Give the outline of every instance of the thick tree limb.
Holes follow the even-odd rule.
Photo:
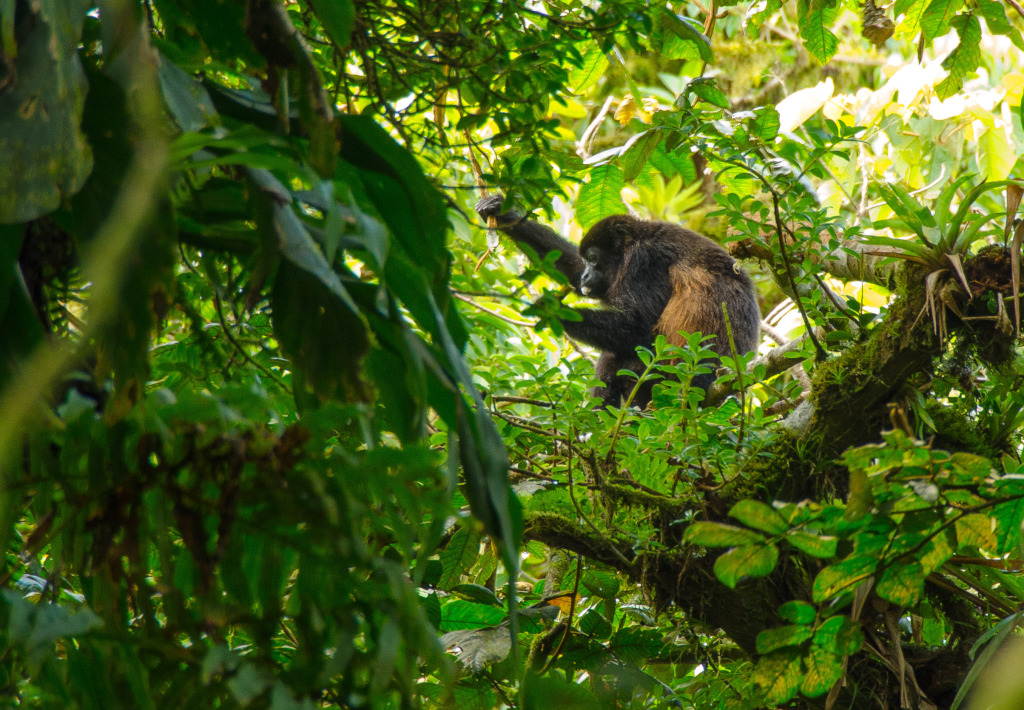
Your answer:
[[[804,404],[812,408],[805,430],[804,436],[819,439],[827,450],[835,452],[876,439],[886,420],[886,407],[916,374],[929,371],[933,360],[940,351],[940,342],[929,319],[919,317],[924,304],[924,274],[918,269],[904,269],[909,281],[903,287],[909,293],[891,305],[883,322],[866,341],[852,345],[835,358],[818,366],[813,375],[812,397]]]
[[[732,591],[718,582],[713,572],[715,556],[696,557],[677,550],[636,555],[632,543],[598,537],[583,527],[561,516],[549,514],[534,514],[525,520],[524,535],[526,539],[542,542],[549,546],[571,551],[620,571],[652,592],[658,606],[673,603],[710,627],[723,629],[733,641],[749,655],[756,655],[756,636],[759,631],[778,623],[777,607],[792,596],[790,591],[779,587],[772,579],[784,579],[787,567],[786,560],[780,561],[779,567],[770,578],[745,582]]]

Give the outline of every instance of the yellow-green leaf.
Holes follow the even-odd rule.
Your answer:
[[[996,547],[996,538],[995,521],[987,515],[976,513],[966,515],[955,522],[958,546],[976,548],[989,552],[994,552]]]
[[[799,530],[792,530],[786,533],[785,539],[792,545],[799,550],[814,557],[825,558],[833,557],[836,553],[838,542],[836,537],[813,534]]]
[[[842,677],[843,671],[842,658],[820,646],[813,646],[804,658],[805,668],[800,688],[801,692],[808,697],[816,697],[828,692],[837,681]]]
[[[946,34],[949,30],[952,21],[956,14],[964,4],[964,0],[933,0],[929,3],[925,0],[926,6],[920,18],[920,24],[924,37],[924,42],[929,43],[936,38]]]
[[[624,151],[621,160],[624,181],[631,181],[639,175],[653,152],[662,139],[663,133],[658,130],[650,129],[633,137],[624,147]]]
[[[836,8],[825,6],[812,10],[801,17],[799,22],[800,34],[809,52],[820,62],[824,64],[834,56],[838,48],[839,42],[837,37],[829,28],[835,23],[836,15]]]
[[[788,649],[774,652],[762,657],[758,662],[753,674],[755,682],[764,689],[766,703],[770,706],[778,706],[794,697],[799,690],[802,677],[801,668],[801,655],[793,649]]]
[[[916,603],[922,593],[925,575],[923,568],[920,563],[915,560],[908,563],[897,563],[890,566],[883,571],[875,586],[875,591],[880,597],[900,606],[909,606]]]
[[[860,582],[873,573],[879,561],[872,557],[854,557],[824,568],[818,573],[813,584],[813,600],[817,602],[826,601],[838,593],[846,591],[852,591]]]
[[[749,527],[771,534],[776,535],[784,533],[788,527],[782,516],[770,506],[762,502],[748,499],[737,502],[729,512],[730,517],[735,518]]]
[[[754,545],[764,543],[766,539],[761,534],[740,527],[714,522],[696,522],[689,526],[684,535],[684,540],[689,543],[706,547],[730,547],[744,545]]]
[[[714,566],[715,574],[722,583],[731,588],[735,588],[738,582],[745,577],[764,577],[774,569],[778,559],[778,548],[774,545],[745,545],[728,551],[717,559]]]

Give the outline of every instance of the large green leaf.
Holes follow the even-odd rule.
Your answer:
[[[588,229],[605,216],[624,213],[625,209],[620,194],[624,184],[622,171],[614,165],[603,165],[590,170],[590,180],[581,186],[575,207],[577,220],[584,229]]]
[[[18,4],[14,28],[18,43],[16,48],[4,49],[9,55],[16,51],[12,81],[0,91],[0,152],[4,157],[0,171],[0,223],[22,222],[52,211],[65,199],[76,193],[83,185],[92,168],[92,152],[80,127],[88,85],[77,51],[88,3],[83,0],[41,0],[31,4]]]
[[[979,12],[985,19],[988,29],[995,34],[1007,36],[1018,49],[1024,50],[1024,38],[1022,38],[1021,31],[1014,26],[1008,17],[1004,4],[995,0],[976,0],[976,6]]]
[[[581,64],[573,68],[569,75],[570,85],[576,93],[581,93],[595,85],[610,65],[605,53],[597,43],[589,44],[583,55]]]
[[[289,201],[290,194],[273,176],[262,170],[250,169],[249,174],[253,182],[257,222],[264,235],[264,249],[278,248],[282,262],[274,281],[273,298],[273,318],[275,330],[285,350],[293,359],[305,378],[319,395],[326,398],[359,399],[366,396],[367,391],[361,375],[362,361],[369,349],[369,336],[365,319],[338,275],[331,267],[295,213]]]
[[[729,547],[741,545],[762,544],[766,541],[764,536],[754,531],[730,525],[714,522],[699,521],[691,524],[687,529],[683,539],[692,544],[708,547]]]
[[[660,130],[650,129],[633,137],[624,147],[624,151],[620,159],[623,172],[623,180],[632,182],[640,173],[655,149],[661,141],[664,134]]]
[[[928,43],[948,32],[953,19],[964,4],[964,0],[931,0],[927,5],[921,16],[920,23],[923,35],[923,42]]]
[[[731,588],[735,588],[738,583],[745,577],[763,577],[769,574],[774,569],[778,559],[778,548],[774,545],[746,545],[734,548],[723,554],[715,561],[714,570],[716,575],[722,583]]]
[[[759,501],[747,499],[737,502],[730,510],[728,514],[749,527],[774,535],[781,534],[787,530],[788,526],[783,518],[770,506]]]
[[[874,571],[879,561],[872,557],[853,557],[836,564],[826,567],[817,574],[813,584],[813,599],[817,602],[826,601],[840,592],[851,591],[862,581]]]
[[[801,655],[794,649],[783,649],[767,655],[759,659],[753,675],[755,682],[764,689],[766,701],[773,707],[779,707],[798,693],[802,679],[801,666]]]
[[[900,606],[911,606],[917,602],[923,591],[925,575],[920,563],[914,560],[906,563],[898,562],[890,565],[883,570],[876,583],[875,590],[878,596]]]
[[[804,676],[800,687],[801,693],[808,697],[817,697],[829,691],[842,676],[844,668],[842,658],[819,646],[813,646],[804,658]]]
[[[860,648],[863,642],[863,636],[858,623],[851,620],[848,616],[840,615],[833,615],[824,621],[814,633],[814,644],[840,656],[853,654]]]
[[[950,24],[956,29],[960,40],[958,46],[943,60],[942,65],[949,73],[947,77],[935,87],[937,96],[943,100],[950,97],[962,88],[965,78],[977,69],[981,61],[981,26],[979,20],[972,14],[955,17]]]
[[[350,37],[355,20],[355,10],[352,0],[309,0],[324,27],[331,38],[340,49],[348,46],[350,42]]]
[[[358,169],[363,186],[397,241],[423,271],[437,298],[447,299],[447,292],[443,287],[448,274],[450,256],[445,244],[447,225],[442,194],[427,181],[420,166],[409,152],[401,148],[370,116],[348,116],[339,117],[342,134],[342,158]]]
[[[660,16],[661,23],[665,30],[678,39],[682,46],[674,48],[675,43],[670,40],[666,40],[665,47],[668,56],[675,58],[686,58],[699,59],[706,62],[714,62],[714,55],[709,38],[698,28],[693,20],[687,17],[680,17],[670,10],[665,8]]]
[[[812,7],[802,14],[799,21],[800,35],[810,53],[821,63],[826,63],[835,55],[839,45],[839,40],[830,28],[834,25],[837,12],[835,7],[816,2],[811,2]]]

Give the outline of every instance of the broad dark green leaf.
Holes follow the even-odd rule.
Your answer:
[[[426,274],[428,282],[438,297],[445,293],[442,286],[448,272],[449,254],[444,243],[447,227],[442,196],[426,179],[421,168],[412,155],[402,149],[370,116],[341,116],[339,120],[342,132],[342,158],[357,168],[363,185],[393,235]]]
[[[730,102],[724,91],[718,86],[717,81],[713,78],[702,77],[691,80],[687,86],[687,90],[692,92],[701,99],[721,108],[728,109],[730,106]]]
[[[12,68],[17,78],[0,89],[0,152],[4,157],[0,171],[0,223],[23,222],[52,211],[64,200],[78,192],[92,169],[92,151],[80,127],[88,85],[77,50],[88,3],[83,0],[41,0],[17,10],[17,53]]]
[[[462,528],[453,535],[449,543],[439,554],[444,567],[444,571],[438,583],[438,587],[442,589],[450,589],[456,585],[460,577],[465,573],[478,557],[481,538],[479,533],[473,532],[466,528]]]
[[[952,20],[964,5],[964,0],[932,0],[926,3],[926,7],[921,17],[920,22],[924,42],[929,43],[935,39],[947,33],[950,29]]]
[[[614,599],[618,593],[621,585],[619,579],[615,574],[608,572],[587,571],[583,576],[580,583],[592,594],[604,599]]]
[[[958,46],[947,56],[942,65],[950,74],[935,87],[937,96],[943,100],[950,97],[962,88],[965,79],[979,67],[982,57],[980,48],[981,36],[981,26],[978,18],[973,15],[955,17],[950,24],[957,30],[960,40]]]
[[[597,638],[607,638],[612,634],[612,629],[611,625],[608,621],[601,613],[596,610],[589,610],[582,615],[579,620],[579,628],[581,632],[592,635]]]
[[[703,34],[694,21],[687,17],[677,15],[670,10],[664,10],[661,22],[665,28],[694,50],[702,61],[714,62],[714,55],[709,38]]]
[[[661,631],[657,629],[644,628],[636,626],[628,626],[615,632],[610,639],[610,647],[617,656],[626,662],[638,662],[656,655],[664,648],[664,642]]]
[[[786,626],[771,628],[760,632],[757,637],[757,651],[762,654],[766,654],[782,648],[799,645],[811,638],[814,632],[810,626],[799,624],[794,624]]]
[[[458,600],[443,604],[441,610],[441,631],[448,632],[459,630],[468,630],[496,626],[506,618],[506,613],[502,608],[466,601]]]
[[[471,601],[483,604],[489,604],[495,606],[502,607],[502,604],[493,591],[479,584],[458,584],[451,587],[450,591],[460,595]]]
[[[816,617],[816,610],[814,606],[806,602],[797,600],[793,600],[783,604],[779,610],[779,615],[786,620],[796,624],[810,624]]]
[[[620,159],[622,166],[623,180],[631,181],[639,175],[651,155],[662,139],[664,134],[660,130],[650,129],[633,137],[624,147],[624,151]]]
[[[825,620],[814,633],[814,644],[840,656],[850,655],[859,650],[863,641],[863,636],[857,623],[851,621],[849,617],[841,615],[834,615]]]
[[[338,47],[343,49],[349,45],[350,37],[355,20],[355,10],[352,0],[308,0],[330,37]]]

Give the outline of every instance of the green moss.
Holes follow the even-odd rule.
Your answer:
[[[769,445],[744,459],[742,467],[722,489],[721,496],[728,505],[743,499],[753,499],[768,502],[775,500],[797,501],[813,495],[816,488],[813,463],[818,448],[812,441],[800,440],[788,435],[782,435],[772,441]]]
[[[1002,451],[990,441],[989,433],[973,418],[965,406],[944,404],[930,399],[926,404],[925,409],[936,426],[934,447],[952,451],[967,451],[990,458],[998,458]]]

